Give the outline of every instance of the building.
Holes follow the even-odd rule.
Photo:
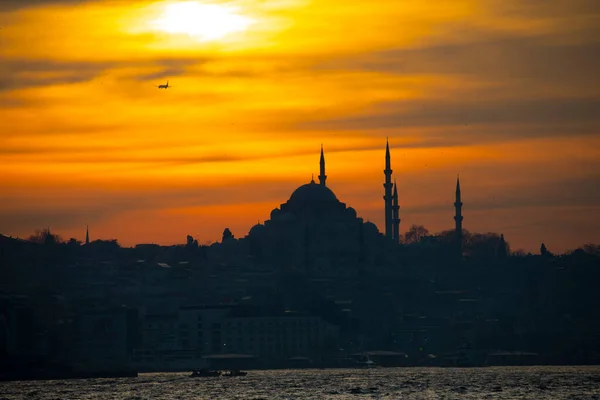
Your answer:
[[[399,222],[397,189],[392,193],[392,184],[385,186],[386,230],[386,238],[381,234],[374,223],[368,222],[357,216],[355,209],[340,201],[327,184],[324,151],[321,147],[319,183],[312,180],[294,190],[288,201],[271,211],[270,219],[251,228],[247,237],[253,254],[262,262],[280,267],[299,270],[314,278],[331,277],[356,277],[361,268],[368,268],[382,261],[376,261],[385,253],[386,246],[399,240]],[[389,144],[386,148],[386,182],[391,179]]]
[[[141,346],[137,349],[135,360],[141,371],[162,370],[189,370],[206,364],[205,360],[219,356],[236,356],[256,359],[267,363],[284,362],[293,357],[307,357],[315,359],[336,351],[339,338],[339,328],[315,316],[291,312],[276,313],[263,311],[257,308],[238,306],[183,306],[176,313],[157,315],[147,315],[142,318],[142,335]]]
[[[98,372],[107,371],[126,371],[131,369],[131,361],[133,353],[139,342],[139,320],[137,310],[126,307],[115,307],[89,310],[80,310],[75,315],[72,346],[73,350],[73,365],[80,371]]]

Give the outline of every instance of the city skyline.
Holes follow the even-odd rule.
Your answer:
[[[591,1],[507,2],[458,1],[403,5],[383,1],[367,8],[357,0],[335,5],[329,1],[276,1],[268,6],[256,1],[210,2],[221,9],[195,8],[200,3],[139,1],[130,6],[102,0],[79,2],[5,1],[0,6],[0,70],[5,79],[0,86],[0,200],[0,234],[24,237],[47,226],[67,240],[71,236],[83,241],[88,224],[91,239],[116,239],[126,247],[139,243],[182,244],[189,233],[202,243],[219,240],[226,226],[239,238],[290,195],[293,189],[317,176],[318,148],[323,142],[327,159],[327,184],[341,199],[385,233],[382,194],[385,138],[389,136],[394,177],[397,181],[402,234],[413,224],[425,225],[432,233],[453,228],[456,175],[461,177],[463,228],[473,232],[502,232],[513,249],[538,252],[541,243],[559,253],[600,239],[600,184],[599,93],[593,82],[598,67],[597,10]],[[173,24],[180,4],[202,13],[216,12],[231,30],[177,32]],[[158,90],[167,80],[173,88]]]

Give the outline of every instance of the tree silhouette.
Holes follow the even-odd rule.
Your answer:
[[[484,234],[476,233],[472,234],[466,245],[466,251],[472,258],[487,259],[491,259],[499,256],[499,250],[501,249],[503,254],[510,254],[510,244],[502,239],[504,238],[496,233],[489,232]]]
[[[222,242],[224,242],[229,239],[234,239],[234,235],[232,233],[229,228],[225,228],[225,229],[222,236]]]
[[[63,242],[62,238],[58,235],[51,233],[49,228],[41,230],[36,230],[35,233],[30,236],[28,240],[33,243],[39,244],[50,245],[61,243]]]
[[[187,235],[186,248],[190,249],[194,248],[198,248],[198,241],[194,239],[191,235]]]
[[[512,254],[512,256],[517,257],[525,257],[527,254],[524,249],[516,249]]]
[[[437,238],[440,243],[446,245],[454,245],[456,242],[456,229],[448,229],[450,230],[445,230],[434,234]],[[462,243],[463,247],[467,245],[471,239],[472,234],[466,229],[462,229]]]
[[[404,244],[418,243],[424,237],[428,236],[429,232],[423,225],[419,225],[413,224],[405,235],[404,238]]]
[[[583,246],[583,249],[586,253],[600,256],[600,245],[598,244],[587,244]]]
[[[547,249],[546,245],[543,243],[542,242],[540,249],[540,254],[543,256],[552,256],[552,252],[551,254]]]
[[[67,245],[72,246],[79,246],[83,243],[74,238],[70,238],[68,242],[67,241]]]

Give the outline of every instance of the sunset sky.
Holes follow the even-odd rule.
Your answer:
[[[455,176],[460,175],[464,206],[464,227],[472,232],[502,232],[513,249],[538,252],[542,240],[555,253],[600,240],[600,11],[597,0],[246,0],[234,1],[0,0],[0,234],[26,237],[38,228],[49,227],[64,238],[84,239],[86,223],[92,239],[118,239],[122,245],[183,243],[189,233],[202,243],[219,240],[226,226],[238,237],[244,237],[252,225],[269,218],[270,211],[287,200],[294,189],[318,174],[319,149],[324,144],[329,185],[340,199],[383,230],[383,193],[385,141],[389,137],[394,175],[398,182],[402,233],[413,223],[425,225],[432,232],[453,228]],[[168,79],[173,88],[158,90]]]

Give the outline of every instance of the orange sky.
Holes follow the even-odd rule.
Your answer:
[[[292,191],[318,173],[319,145],[324,143],[329,184],[340,200],[355,208],[359,215],[383,227],[383,178],[385,138],[389,136],[394,174],[398,182],[403,233],[413,223],[423,224],[433,232],[453,227],[453,199],[456,174],[460,172],[464,206],[464,228],[474,232],[502,232],[513,248],[537,252],[543,240],[550,251],[561,252],[585,243],[600,242],[600,28],[600,11],[593,0],[464,0],[396,1],[270,0],[210,1],[2,0],[0,10],[0,233],[24,238],[36,229],[48,226],[63,237],[83,239],[89,223],[91,238],[116,239],[123,245],[152,242],[164,244],[183,243],[188,233],[203,242],[218,240],[225,226],[242,238],[254,223],[268,219],[271,210],[288,199]],[[174,87],[166,91],[154,88],[168,79]]]

